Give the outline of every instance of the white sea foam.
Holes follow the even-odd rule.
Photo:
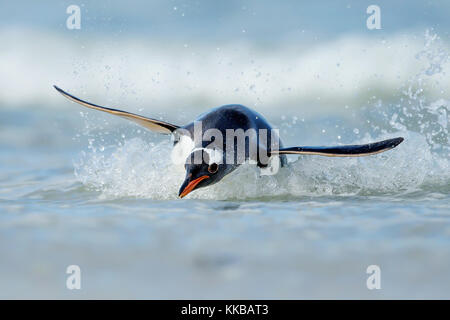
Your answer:
[[[450,164],[448,159],[432,153],[424,137],[419,134],[411,132],[400,132],[405,138],[405,142],[395,149],[379,155],[362,158],[329,158],[317,156],[308,156],[292,157],[291,162],[275,176],[261,176],[256,166],[246,164],[215,185],[193,192],[190,197],[202,199],[240,199],[278,196],[282,197],[336,195],[377,194],[414,192],[422,188],[447,186],[450,178]],[[182,166],[173,166],[170,160],[170,144],[165,142],[153,145],[139,138],[135,138],[127,141],[108,156],[100,153],[85,153],[76,165],[77,178],[85,184],[101,192],[108,197],[145,197],[157,199],[175,199],[185,174]],[[391,137],[392,135],[365,139],[359,142],[366,142]]]
[[[67,38],[61,34],[33,30],[7,29],[0,30],[0,68],[2,72],[0,98],[0,107],[19,107],[41,105],[60,108],[65,103],[50,86],[56,84],[73,93],[96,103],[117,106],[151,115],[163,110],[167,119],[177,120],[173,113],[188,108],[194,114],[214,106],[230,103],[240,103],[253,107],[266,114],[282,106],[285,112],[301,110],[305,112],[341,112],[345,106],[356,107],[374,96],[393,98],[403,84],[423,68],[428,67],[428,74],[422,87],[435,100],[442,96],[441,88],[450,88],[449,67],[445,62],[448,44],[443,41],[441,55],[433,54],[433,60],[427,57],[422,38],[397,34],[384,39],[350,35],[327,42],[304,45],[294,42],[282,43],[275,48],[266,48],[239,42],[230,42],[219,47],[200,42],[178,48],[168,43],[154,42],[145,38],[129,38],[118,43],[110,39],[92,38]],[[418,51],[423,59],[418,59],[414,56]],[[440,82],[440,88],[434,85],[435,80]],[[312,104],[321,108],[309,108]]]

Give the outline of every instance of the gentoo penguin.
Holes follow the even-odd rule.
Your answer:
[[[66,92],[58,87],[54,86],[57,91],[67,98],[86,107],[110,113],[135,122],[155,132],[174,135],[174,146],[172,154],[172,161],[184,163],[186,171],[186,177],[179,191],[179,197],[182,198],[196,189],[217,183],[244,162],[254,163],[260,168],[262,174],[275,174],[279,167],[287,164],[286,154],[299,154],[318,155],[334,157],[354,157],[371,155],[383,152],[393,148],[400,144],[404,139],[400,137],[362,145],[344,145],[327,147],[319,146],[305,146],[284,148],[276,130],[258,113],[242,105],[227,105],[215,108],[199,116],[195,121],[183,126],[179,126],[162,121],[111,108],[104,107],[84,101]]]

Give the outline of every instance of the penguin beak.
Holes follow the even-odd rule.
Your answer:
[[[195,189],[196,186],[203,180],[209,178],[209,176],[205,175],[190,181],[187,179],[180,188],[179,197],[182,198],[188,194]]]

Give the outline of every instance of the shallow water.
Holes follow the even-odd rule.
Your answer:
[[[405,141],[393,151],[365,158],[324,158],[316,156],[289,156],[289,165],[274,176],[260,177],[256,168],[246,164],[213,187],[197,190],[181,201],[176,195],[184,176],[183,169],[170,165],[170,139],[146,131],[126,122],[72,105],[54,92],[26,98],[10,92],[4,95],[0,109],[0,298],[365,298],[448,298],[450,291],[448,268],[450,264],[450,209],[449,108],[447,91],[441,89],[449,83],[444,71],[449,57],[436,48],[429,34],[422,49],[405,58],[419,61],[407,71],[409,79],[397,88],[381,88],[380,96],[362,103],[359,96],[350,101],[353,107],[311,105],[310,97],[296,96],[300,102],[284,109],[290,98],[269,107],[267,101],[253,106],[280,130],[285,145],[361,143],[397,136],[405,136]],[[193,108],[166,108],[163,119],[181,123],[194,118],[207,103],[184,102]],[[79,265],[82,271],[82,291],[66,290],[66,266]],[[381,290],[368,290],[366,269],[370,264],[381,267]],[[327,102],[341,98],[332,90],[322,94]],[[388,78],[392,68],[378,66],[380,74]],[[343,84],[344,99],[355,89]],[[270,99],[279,100],[284,96],[274,89]],[[342,66],[336,78],[350,71]],[[323,91],[327,84],[317,81]],[[326,55],[330,47],[320,47]],[[214,91],[204,90],[206,95],[214,95]],[[272,65],[274,73],[283,71]],[[266,90],[280,79],[268,83]],[[28,99],[38,101],[28,105]]]
[[[407,140],[395,150],[369,158],[347,159],[312,157],[290,157],[289,167],[273,177],[260,177],[253,167],[245,166],[217,185],[194,192],[182,201],[176,198],[177,190],[184,176],[184,172],[168,165],[170,141],[147,132],[141,138],[133,126],[123,129],[112,129],[109,139],[120,141],[104,149],[88,143],[91,135],[78,137],[71,129],[80,118],[68,112],[57,115],[47,111],[36,113],[27,111],[28,120],[21,117],[25,113],[1,114],[12,119],[2,130],[2,145],[0,242],[2,297],[119,298],[411,298],[448,297],[449,283],[447,274],[450,261],[450,207],[448,158],[434,157],[427,149],[425,138],[418,134],[403,132]],[[72,264],[80,265],[82,272],[82,290],[74,293],[65,288],[65,268]],[[382,272],[382,290],[369,291],[366,287],[366,267],[373,264],[380,265]],[[36,119],[45,119],[42,128]],[[122,138],[123,131],[131,137]]]

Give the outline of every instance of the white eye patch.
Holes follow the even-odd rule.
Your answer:
[[[210,165],[214,163],[218,164],[222,164],[223,162],[223,152],[221,149],[217,148],[196,148],[191,151],[191,153],[200,150],[208,154],[208,157],[205,159],[203,159],[206,163],[206,159],[207,161],[208,165]]]
[[[187,157],[191,154],[193,150],[195,145],[193,140],[189,137],[184,135],[182,135],[179,140],[172,149],[171,156],[172,163],[176,164],[177,165],[184,165]]]
[[[182,135],[179,140],[172,149],[171,156],[172,163],[179,165],[184,165],[188,157],[194,152],[200,150],[207,153],[209,156],[202,160],[208,160],[208,164],[216,163],[219,164],[223,163],[223,151],[218,148],[194,148],[195,144],[193,140],[188,136]]]

